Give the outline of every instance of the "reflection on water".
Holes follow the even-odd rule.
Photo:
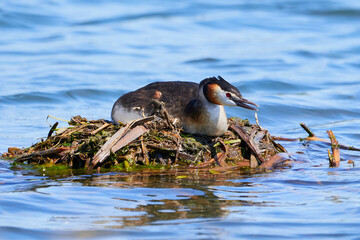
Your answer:
[[[109,175],[95,177],[84,182],[84,185],[97,186],[115,188],[122,188],[120,197],[113,198],[120,201],[118,209],[126,212],[130,212],[130,216],[122,217],[117,221],[118,216],[107,220],[95,222],[113,228],[119,228],[152,224],[159,221],[176,220],[181,224],[181,219],[192,219],[203,218],[205,219],[226,217],[229,212],[225,207],[230,205],[239,206],[257,205],[258,204],[245,200],[237,201],[222,199],[215,195],[210,186],[215,186],[219,185],[226,186],[252,185],[247,183],[243,184],[234,184],[228,181],[230,175],[222,175],[203,174],[199,173],[192,176],[184,175],[189,173],[181,172],[159,174],[152,173],[144,174],[137,174],[133,176]],[[119,206],[125,205],[124,208]]]
[[[327,166],[314,166],[309,162],[295,164],[292,169],[270,173],[240,175],[234,172],[214,174],[206,172],[194,172],[190,175],[183,171],[149,172],[134,174],[105,174],[90,176],[78,176],[62,179],[53,179],[20,175],[18,185],[28,187],[13,189],[5,184],[1,187],[2,197],[0,201],[2,214],[0,222],[4,236],[30,236],[42,238],[53,236],[60,239],[68,237],[77,238],[84,236],[91,238],[106,236],[112,239],[122,235],[135,238],[150,239],[157,237],[163,238],[192,236],[196,238],[257,238],[268,237],[277,238],[285,235],[296,238],[352,237],[357,236],[359,216],[358,208],[359,200],[353,196],[359,194],[360,182],[354,176],[358,170],[346,164],[338,171]],[[347,173],[348,179],[344,176],[343,171]],[[35,214],[37,221],[32,221]]]
[[[48,134],[47,114],[68,120],[71,116],[81,115],[89,119],[109,118],[113,102],[122,94],[154,81],[199,81],[206,77],[220,75],[241,89],[242,94],[260,105],[259,115],[260,125],[275,135],[293,138],[307,136],[298,124],[303,121],[314,130],[318,137],[327,138],[325,130],[331,129],[342,144],[359,146],[360,96],[359,71],[360,1],[301,0],[239,1],[228,0],[220,2],[206,0],[170,2],[154,1],[67,1],[38,0],[18,1],[2,0],[0,4],[0,80],[0,153],[10,146],[24,147],[32,144]],[[0,239],[116,239],[120,238],[151,239],[189,239],[336,238],[359,238],[359,152],[341,151],[341,168],[329,169],[327,161],[327,144],[311,142],[283,142],[295,161],[292,168],[268,173],[206,173],[163,172],[159,174],[109,174],[88,176],[52,177],[37,175],[27,171],[11,169],[7,162],[0,160]],[[253,112],[237,108],[227,108],[228,115],[254,119]]]

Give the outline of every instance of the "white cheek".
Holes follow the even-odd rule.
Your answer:
[[[234,102],[227,97],[225,93],[221,93],[217,95],[217,97],[220,103],[221,102],[223,105],[228,106],[237,106]]]

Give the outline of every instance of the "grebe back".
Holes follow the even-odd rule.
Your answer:
[[[149,84],[137,90],[125,94],[116,101],[112,109],[112,119],[117,124],[120,122],[125,123],[148,115],[153,112],[153,107],[150,100],[154,99],[159,100],[165,103],[165,107],[171,115],[180,119],[184,131],[195,134],[199,134],[211,136],[219,136],[226,132],[228,128],[227,123],[227,117],[223,106],[239,106],[253,110],[258,110],[248,105],[259,106],[256,104],[243,98],[239,90],[218,75],[218,78],[214,77],[204,79],[199,83],[175,81],[171,82],[157,82]]]

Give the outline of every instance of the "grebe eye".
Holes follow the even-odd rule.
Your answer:
[[[226,93],[226,97],[230,98],[231,96],[231,94],[230,93]]]

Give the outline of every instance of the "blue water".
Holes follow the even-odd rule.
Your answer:
[[[153,1],[24,0],[20,1],[2,0],[0,6],[0,153],[6,151],[9,146],[26,147],[46,136],[53,119],[46,121],[48,115],[66,119],[78,114],[90,119],[109,118],[113,102],[122,94],[154,81],[177,80],[198,82],[206,77],[220,75],[239,88],[245,97],[260,105],[259,118],[260,124],[274,135],[294,138],[307,136],[298,123],[303,122],[312,128],[319,137],[328,138],[325,130],[332,129],[340,143],[360,147],[360,2],[355,0],[332,1],[328,0],[208,1]],[[221,174],[206,176],[199,173],[185,178],[175,178],[186,173],[132,175],[123,173],[52,178],[47,176],[36,176],[24,170],[11,170],[8,162],[0,160],[0,239],[227,239],[280,239],[284,238],[307,239],[360,239],[360,153],[341,150],[342,161],[339,168],[328,168],[327,144],[312,142],[282,142],[295,160],[292,168],[257,175]],[[227,108],[228,115],[254,119],[253,112],[237,108]]]

